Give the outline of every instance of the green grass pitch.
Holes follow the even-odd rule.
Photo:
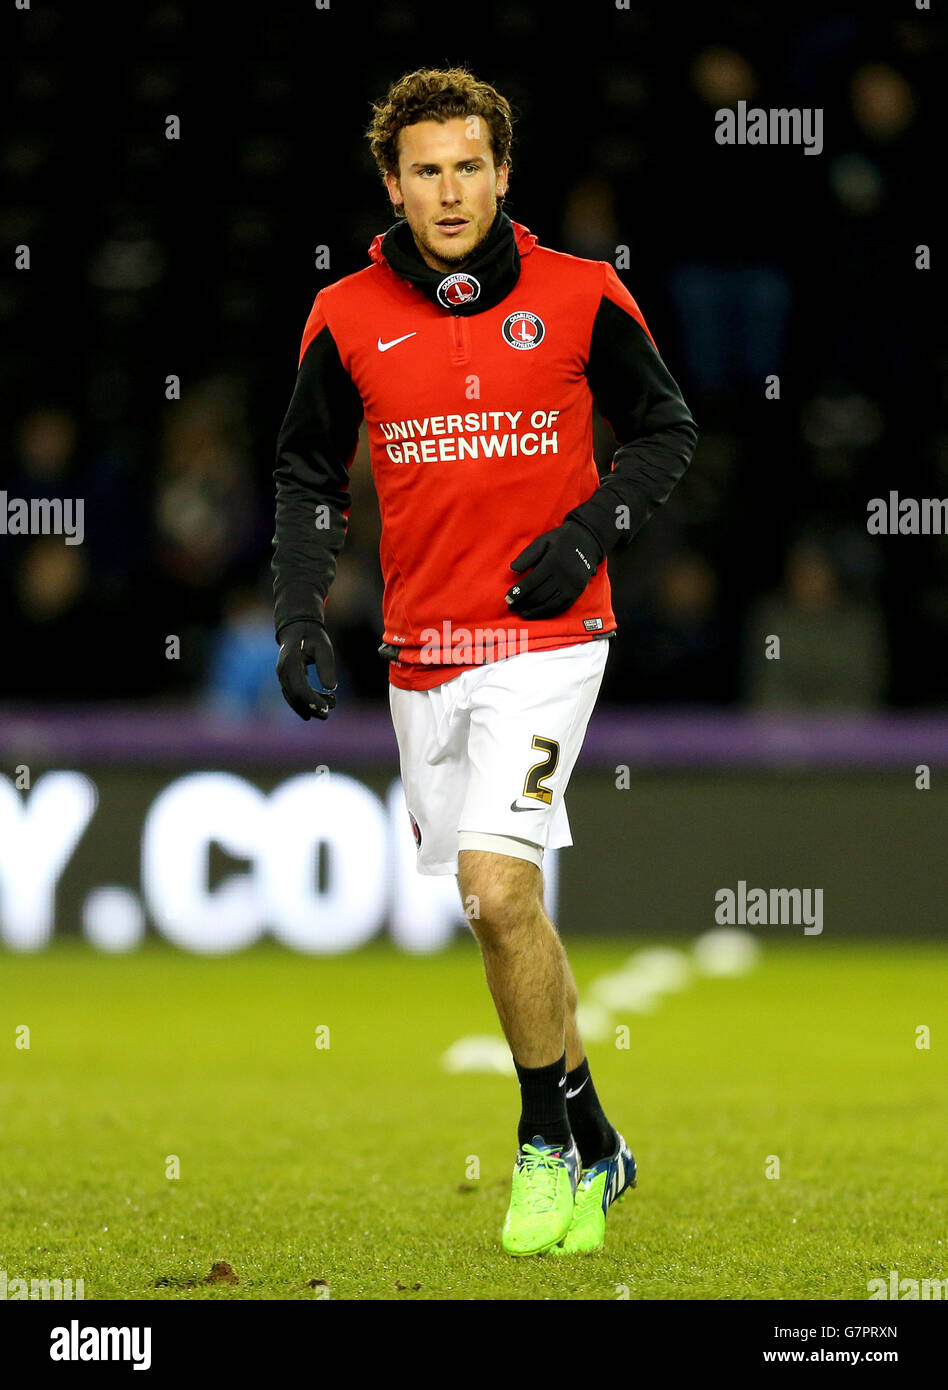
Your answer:
[[[638,1156],[640,1185],[609,1217],[606,1250],[595,1257],[512,1261],[499,1242],[516,1145],[517,1083],[500,1075],[449,1075],[439,1065],[444,1050],[462,1034],[498,1032],[476,945],[466,938],[438,956],[410,957],[382,943],[345,957],[309,958],[270,944],[218,959],[192,957],[155,942],[130,957],[108,957],[62,941],[39,955],[0,957],[2,1180],[0,1187],[0,1264],[9,1278],[83,1278],[86,1299],[486,1299],[862,1299],[872,1278],[948,1276],[944,1160],[948,1027],[943,950],[933,945],[836,945],[819,939],[765,947],[756,971],[740,979],[697,979],[681,993],[665,995],[651,1015],[629,1015],[630,1048],[591,1042],[588,1051],[600,1098]],[[580,989],[647,941],[566,943]],[[205,1284],[212,1263],[227,1260],[240,1282]],[[929,1050],[915,1046],[919,1024],[932,1030]],[[30,1027],[29,1049],[14,1046],[19,1025]],[[770,1156],[780,1159],[780,1178],[765,1176]],[[316,1047],[317,1028],[328,1028],[328,1047]],[[165,1176],[172,1154],[181,1177]]]

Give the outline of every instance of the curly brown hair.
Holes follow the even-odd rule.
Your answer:
[[[399,175],[399,134],[403,127],[427,120],[443,122],[456,117],[478,116],[486,120],[494,164],[498,168],[505,163],[511,169],[510,151],[513,135],[513,116],[510,103],[488,83],[478,80],[463,66],[443,70],[426,68],[405,75],[391,86],[384,100],[373,104],[373,119],[366,131],[372,154],[383,177],[388,173]],[[400,204],[395,209],[396,216],[405,216]]]

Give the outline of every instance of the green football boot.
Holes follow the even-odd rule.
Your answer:
[[[603,1248],[607,1212],[612,1203],[622,1200],[628,1191],[636,1186],[637,1169],[635,1160],[623,1137],[617,1133],[617,1143],[614,1153],[583,1170],[576,1192],[573,1219],[566,1237],[554,1247],[553,1253],[559,1255],[595,1253]]]
[[[580,1155],[572,1138],[568,1148],[546,1144],[542,1137],[537,1135],[519,1150],[513,1173],[511,1198],[502,1233],[502,1245],[505,1252],[513,1256],[528,1256],[540,1254],[556,1246],[568,1232],[573,1218],[574,1196],[580,1174]]]

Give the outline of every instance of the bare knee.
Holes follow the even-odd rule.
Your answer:
[[[475,935],[482,944],[502,945],[516,930],[532,923],[540,907],[541,874],[537,866],[526,860],[481,850],[462,850],[459,854],[458,882],[466,916]]]

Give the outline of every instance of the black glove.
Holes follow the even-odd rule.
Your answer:
[[[281,646],[276,669],[284,696],[291,708],[305,721],[314,716],[320,719],[327,719],[329,710],[335,707],[336,671],[333,648],[324,624],[316,620],[291,622],[278,635]],[[309,681],[306,668],[313,664],[323,691],[315,690]]]
[[[585,590],[603,556],[602,547],[589,530],[580,522],[568,519],[559,526],[541,535],[523,550],[511,563],[511,568],[519,573],[531,568],[530,574],[507,593],[506,601],[511,609],[527,620],[554,617],[572,606]]]

